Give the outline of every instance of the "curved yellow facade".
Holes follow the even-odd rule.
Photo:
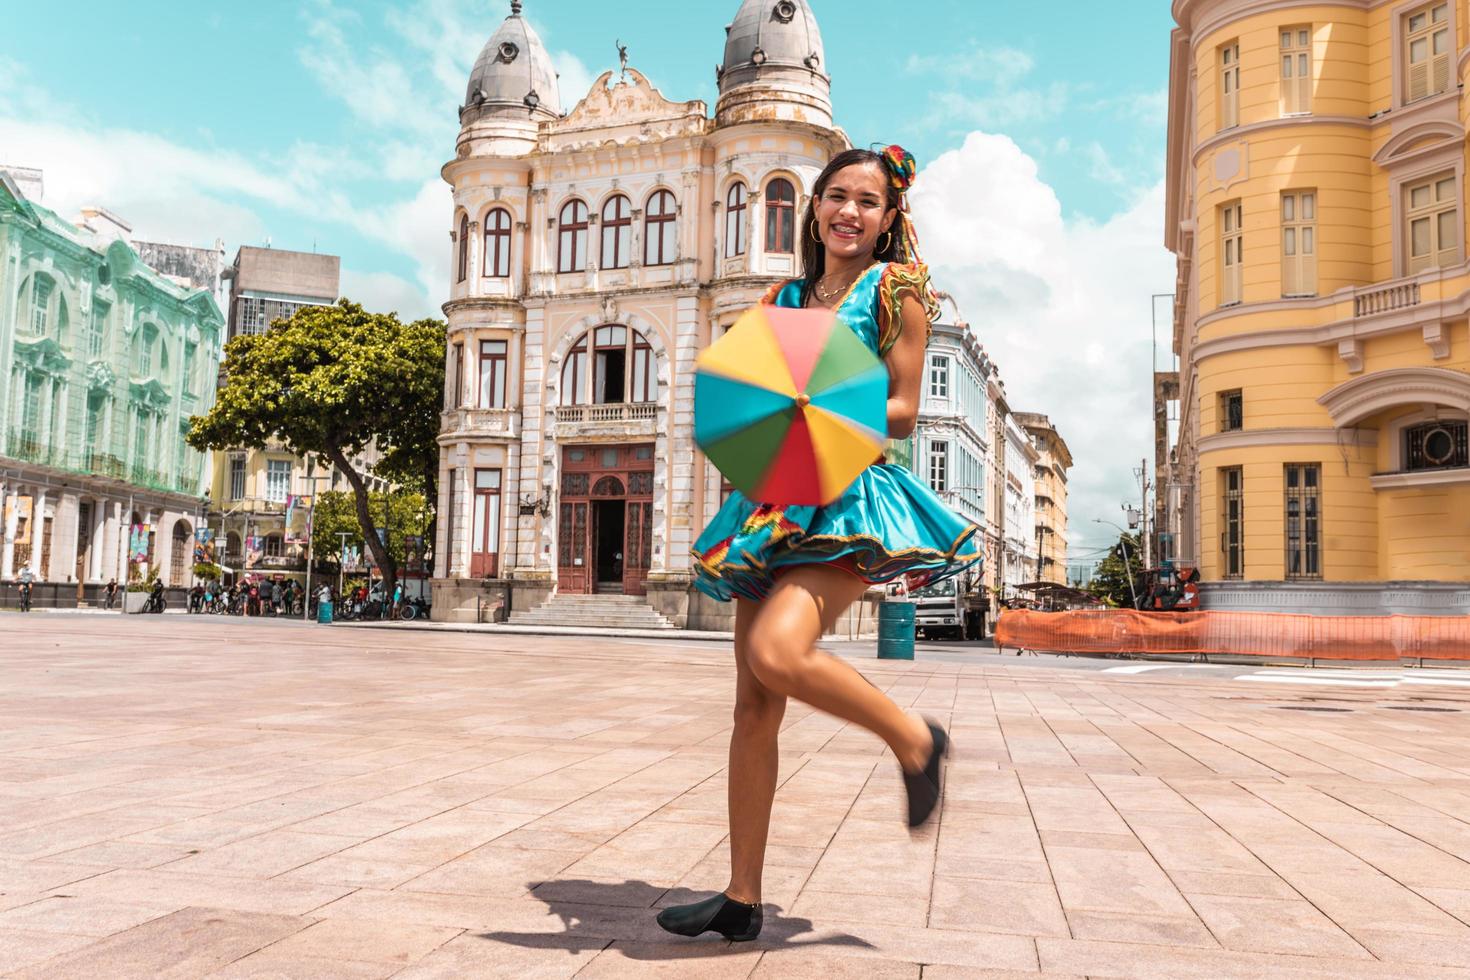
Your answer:
[[[1470,68],[1466,0],[1391,3],[1360,0],[1314,5],[1254,0],[1176,0],[1171,73],[1166,241],[1179,260],[1173,343],[1179,358],[1179,431],[1162,460],[1158,514],[1166,552],[1201,568],[1208,604],[1221,608],[1386,609],[1407,605],[1466,614],[1470,606],[1470,463],[1465,444],[1470,412],[1470,267],[1467,263],[1465,105],[1460,82]]]

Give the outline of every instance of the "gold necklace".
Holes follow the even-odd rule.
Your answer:
[[[822,284],[832,276],[825,276],[813,285],[814,291],[821,302],[826,303],[846,290],[856,278],[856,275],[852,275],[840,288],[836,288],[829,291],[823,289]]]

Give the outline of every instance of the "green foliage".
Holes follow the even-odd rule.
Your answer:
[[[1087,590],[1110,606],[1135,608],[1134,592],[1141,596],[1146,588],[1146,584],[1142,566],[1139,534],[1123,534],[1099,565]]]
[[[206,562],[200,562],[193,565],[193,576],[197,579],[208,581],[218,581],[222,576],[222,568],[217,564]]]
[[[339,568],[342,545],[360,550],[364,549],[364,540],[355,509],[355,500],[352,494],[339,491],[326,491],[317,497],[312,538],[312,551],[315,561]],[[409,492],[369,493],[368,508],[379,528],[385,526],[384,517],[386,512],[387,547],[391,557],[401,566],[406,556],[404,545],[409,536],[426,536],[432,518],[427,499],[422,493]],[[339,534],[348,534],[344,540]]]
[[[352,469],[350,460],[374,442],[382,456],[375,473],[389,480],[409,483],[434,500],[438,455],[437,436],[442,398],[446,326],[440,320],[426,319],[404,324],[393,314],[374,314],[344,298],[333,306],[306,306],[262,334],[237,336],[226,345],[223,369],[226,379],[208,416],[194,417],[187,442],[198,451],[262,447],[277,439],[296,455],[321,455],[343,473],[351,486],[358,533],[373,553],[390,589],[397,575],[397,562],[378,542],[376,518],[363,476]]]

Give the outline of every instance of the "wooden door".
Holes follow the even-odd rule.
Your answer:
[[[592,591],[591,537],[589,523],[589,503],[585,500],[563,501],[560,507],[558,534],[559,557],[558,566],[558,589],[567,593],[585,594]]]

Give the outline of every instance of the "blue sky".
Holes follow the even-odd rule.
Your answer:
[[[132,221],[141,237],[194,243],[261,244],[336,252],[344,258],[344,292],[411,316],[435,311],[447,284],[447,193],[436,170],[452,154],[458,104],[475,55],[509,10],[504,0],[401,0],[395,3],[264,0],[216,7],[169,2],[93,3],[67,8],[86,30],[59,30],[54,8],[29,3],[8,11],[0,53],[0,162],[46,169],[46,203],[69,217],[79,205],[99,202]],[[1061,1],[1037,18],[1026,5],[985,0],[810,0],[823,32],[838,122],[856,143],[902,142],[935,171],[919,185],[935,217],[920,228],[934,263],[1000,366],[1019,408],[1052,413],[1080,458],[1076,489],[1089,514],[1126,489],[1127,465],[1149,449],[1146,370],[1132,379],[1143,398],[1112,395],[1085,407],[1112,362],[1147,365],[1148,293],[1170,289],[1172,279],[1159,240],[1169,16],[1164,3]],[[558,63],[565,109],[616,59],[615,38],[629,45],[631,61],[671,98],[715,100],[714,68],[738,0],[678,4],[527,0],[524,8]],[[1107,535],[1075,519],[1074,550],[1082,552]],[[1066,284],[1051,281],[1054,255],[1071,255]],[[1099,417],[1130,428],[1100,446]],[[1107,296],[1076,295],[1081,283],[1095,278]],[[1071,363],[1053,363],[1058,344],[1077,349]],[[968,208],[971,221],[930,229]],[[1100,259],[1129,248],[1122,269]]]

